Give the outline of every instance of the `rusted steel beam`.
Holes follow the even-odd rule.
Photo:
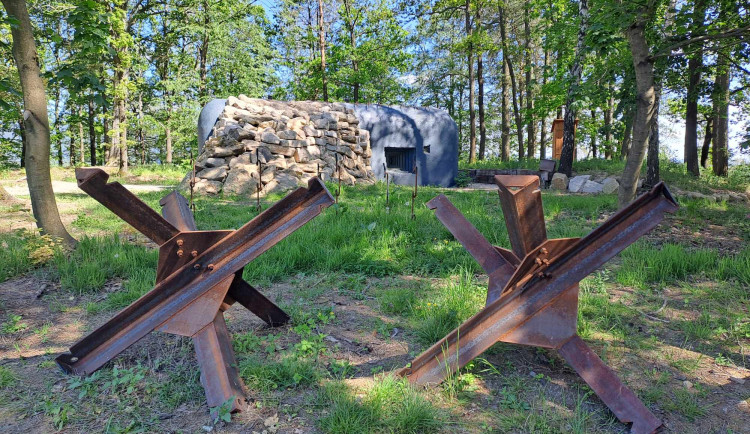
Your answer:
[[[79,168],[75,170],[78,187],[88,194],[136,229],[155,242],[160,245],[176,235],[180,231],[165,220],[155,211],[120,184],[116,182],[107,183],[109,175],[101,169],[91,168]]]
[[[285,324],[291,319],[286,313],[257,290],[239,276],[234,279],[229,289],[227,300],[227,304],[232,304],[231,302],[236,301],[256,315],[270,326],[275,327]]]
[[[632,423],[631,432],[636,433],[652,433],[663,424],[649,411],[632,391],[623,384],[617,376],[582,340],[579,336],[576,335],[558,349],[559,353],[570,364],[622,423]]]
[[[326,207],[333,203],[333,198],[319,179],[313,178],[306,187],[296,190],[236,231],[196,231],[194,219],[184,198],[175,192],[162,199],[164,219],[118,183],[106,184],[107,174],[97,169],[78,169],[77,178],[85,191],[160,245],[160,255],[155,288],[123,310],[102,326],[71,347],[70,352],[57,357],[56,362],[66,373],[89,374],[150,332],[155,330],[193,337],[202,374],[201,379],[210,406],[221,405],[233,397],[232,410],[239,410],[245,395],[223,315],[224,310],[237,300],[272,326],[282,324],[290,319],[285,313],[242,279],[242,271],[245,265],[316,216]]]
[[[450,201],[446,196],[441,194],[426,203],[428,209],[434,210],[436,216],[446,227],[451,233],[477,261],[489,277],[489,285],[487,299],[489,303],[498,298],[504,286],[516,270],[506,259],[461,213]]]
[[[162,216],[171,224],[177,228],[180,232],[193,231],[198,231],[189,203],[186,198],[176,191],[173,192],[164,197],[159,201],[162,208]]]
[[[539,177],[535,176],[513,175],[496,175],[495,180],[498,187],[498,191],[512,249],[518,258],[523,258],[532,250],[547,240],[546,229],[541,199],[541,191],[539,187]]]
[[[522,247],[526,255],[505,285],[501,296],[415,359],[408,367],[398,373],[408,377],[410,382],[418,384],[437,383],[479,355],[496,342],[502,341],[562,350],[576,370],[587,370],[582,377],[597,393],[604,392],[603,400],[623,422],[634,422],[632,432],[653,432],[661,423],[634,396],[600,361],[576,335],[578,282],[658,224],[666,212],[675,212],[677,204],[663,183],[659,184],[582,239],[545,240],[539,234],[543,233],[524,226],[526,213],[531,224],[538,224],[542,198],[537,196],[538,206],[517,206],[518,197],[529,192],[536,196],[531,180],[497,178],[503,189],[500,200],[514,202],[503,206],[509,231],[516,231],[516,246]],[[482,236],[464,228],[468,222],[444,199],[435,198],[427,206],[437,211],[438,217],[480,263],[498,262],[485,245],[476,241]],[[607,386],[622,392],[623,401],[613,407],[611,394],[606,393]],[[577,358],[571,348],[582,354]],[[515,186],[520,190],[510,191]]]
[[[206,393],[208,407],[219,407],[233,397],[230,407],[232,411],[241,409],[245,403],[246,389],[239,375],[236,359],[231,344],[231,340],[222,311],[218,311],[212,322],[192,336],[201,373],[201,383]]]

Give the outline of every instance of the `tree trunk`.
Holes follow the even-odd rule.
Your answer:
[[[540,131],[540,159],[546,159],[546,138],[547,128],[546,119],[547,115],[546,111],[542,116]],[[545,88],[547,81],[547,70],[549,62],[549,49],[548,44],[546,41],[544,44],[544,69],[542,75],[542,87]]]
[[[703,46],[701,42],[697,42],[695,51],[690,57],[688,63],[688,79],[686,103],[686,114],[685,121],[686,127],[684,142],[684,158],[688,172],[697,177],[700,175],[698,163],[697,136],[698,99],[700,95],[700,90],[701,70],[703,66]],[[706,0],[696,0],[692,16],[691,33],[698,33],[703,30],[707,2]]]
[[[76,140],[74,132],[72,122],[69,126],[69,134],[70,138],[69,145],[69,166],[73,168],[76,164],[76,151],[75,146]]]
[[[119,172],[122,173],[127,173],[129,168],[128,159],[127,129],[126,107],[126,103],[125,99],[120,99],[119,103],[120,105],[119,110],[121,119],[120,120],[120,149]]]
[[[112,146],[110,134],[109,135],[110,127],[110,122],[108,118],[107,113],[106,105],[101,106],[102,120],[102,138],[103,144],[101,152],[101,158],[99,159],[102,165],[109,165],[109,154],[111,151]]]
[[[637,104],[635,117],[633,123],[633,130],[632,143],[628,152],[625,168],[622,175],[618,195],[619,208],[623,208],[635,199],[640,170],[646,154],[654,111],[655,96],[653,62],[645,34],[646,11],[642,11],[636,19],[635,23],[626,29],[626,35],[631,51],[635,71],[637,94]]]
[[[210,39],[209,32],[211,23],[209,6],[208,1],[204,0],[202,3],[203,13],[203,35],[199,49],[199,84],[198,95],[200,105],[208,103],[207,77],[207,57]]]
[[[473,54],[473,46],[470,41],[468,45],[467,55],[469,96],[469,121],[470,123],[469,162],[473,164],[476,160],[476,117],[474,104],[475,100],[474,83]],[[465,31],[468,38],[472,36],[473,32],[470,19],[471,15],[470,7],[471,3],[470,0],[467,0],[465,4]]]
[[[648,141],[647,162],[647,175],[644,184],[648,187],[652,187],[658,183],[660,179],[660,168],[659,155],[660,139],[658,123],[659,111],[661,92],[660,80],[655,80],[654,91],[654,101],[653,116],[651,122],[651,129]]]
[[[597,158],[597,136],[596,127],[593,132],[590,139],[591,143],[592,158]],[[592,123],[593,124],[595,128],[596,121],[596,109],[592,107],[591,112],[591,119]]]
[[[113,110],[111,134],[110,140],[111,144],[107,158],[107,166],[119,166],[120,152],[120,125],[119,104],[113,105]]]
[[[144,133],[143,126],[143,106],[142,93],[139,93],[138,96],[137,106],[138,128],[138,145],[140,150],[141,158],[141,163],[142,165],[146,163],[146,146]]]
[[[12,51],[17,67],[23,94],[24,106],[23,116],[26,139],[25,169],[33,212],[37,225],[43,232],[61,240],[68,246],[73,246],[76,242],[66,230],[59,216],[50,176],[50,133],[44,84],[38,64],[38,58],[31,23],[25,1],[21,0],[1,0],[9,16],[14,17],[19,23],[10,27],[13,41]]]
[[[79,112],[79,120],[78,124],[79,136],[79,160],[83,165],[85,161],[85,153],[84,136],[84,132],[83,123],[81,119],[82,112]]]
[[[506,60],[507,52],[503,51],[503,58],[502,63],[503,67],[502,82],[501,122],[501,161],[509,161],[510,157],[510,124],[509,101],[508,95],[509,79],[508,64]]]
[[[501,2],[498,2],[498,6],[501,36],[501,40],[503,51],[503,56],[505,60],[507,69],[511,84],[512,100],[515,117],[516,129],[519,151],[519,160],[522,160],[524,156],[523,135],[523,128],[520,110],[517,101],[517,89],[514,70],[512,62],[508,54],[508,48],[504,10]]]
[[[54,114],[55,118],[54,125],[52,130],[58,133],[59,125],[59,121],[60,115],[59,110],[60,92],[61,88],[58,84],[55,91],[55,97]],[[58,166],[61,167],[63,166],[63,138],[62,134],[56,134],[57,144],[56,148],[57,150],[57,156]],[[57,58],[59,58],[58,49],[56,46],[55,52]]]
[[[479,159],[484,161],[486,148],[486,127],[485,116],[484,93],[483,59],[483,53],[479,53],[477,59],[478,93],[478,104],[479,126]]]
[[[701,151],[701,157],[700,162],[701,166],[705,169],[709,154],[709,150],[713,135],[712,130],[714,119],[713,117],[709,117],[706,121],[705,134],[703,144]]]
[[[168,102],[167,111],[167,117],[165,123],[165,129],[166,159],[166,164],[172,164],[173,158],[172,140],[171,121],[172,113],[173,109],[171,103],[172,102]]]
[[[717,74],[715,80],[713,96],[714,124],[712,162],[714,174],[718,176],[727,176],[728,170],[728,121],[729,93],[730,78],[728,61],[725,53],[720,51],[717,56]]]
[[[531,54],[531,35],[529,17],[529,0],[524,3],[524,23],[525,45],[525,79],[527,122],[527,158],[534,158],[536,150],[536,133],[535,129],[536,123],[533,113],[534,106],[532,94],[533,90],[532,80],[534,67]]]
[[[612,122],[614,107],[614,98],[610,95],[607,100],[607,105],[604,111],[604,143],[603,143],[605,158],[608,159],[612,159],[612,152],[613,131]],[[611,85],[608,85],[608,87],[611,93]]]
[[[625,159],[627,156],[630,148],[632,136],[632,130],[633,122],[635,114],[632,109],[628,109],[624,115],[625,127],[623,137],[620,148],[620,159]]]
[[[90,157],[91,166],[96,166],[96,138],[94,122],[95,118],[94,113],[94,107],[93,98],[89,96],[88,105],[88,121]]]
[[[25,130],[23,118],[21,117],[18,122],[19,126],[19,129],[21,137],[21,151],[20,168],[25,168],[25,160],[27,145],[27,138]]]
[[[326,45],[325,28],[324,17],[323,0],[318,0],[318,14],[319,36],[319,45],[321,61],[321,72],[322,84],[323,100],[327,102],[328,98],[327,71],[326,73]]]
[[[573,102],[580,84],[582,71],[582,60],[585,36],[587,31],[589,15],[587,0],[580,0],[579,5],[580,24],[574,60],[571,66],[570,74],[572,78],[571,84],[568,89],[565,107],[563,139],[563,143],[560,160],[560,166],[559,171],[570,177],[572,174],[572,170],[575,142],[575,122],[576,114],[572,107]]]

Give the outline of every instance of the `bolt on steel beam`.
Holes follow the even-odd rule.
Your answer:
[[[79,186],[97,200],[160,246],[156,287],[118,313],[109,321],[71,347],[70,351],[57,357],[56,362],[67,373],[88,375],[149,333],[155,330],[193,337],[201,370],[201,378],[210,408],[219,406],[233,397],[232,412],[241,410],[246,393],[236,368],[236,362],[222,312],[236,301],[250,310],[272,326],[288,322],[289,316],[242,279],[242,271],[246,265],[284,238],[305,224],[333,203],[333,198],[319,179],[311,178],[307,188],[299,188],[237,230],[233,231],[196,231],[193,217],[185,198],[175,192],[162,199],[164,219],[118,183],[107,183],[108,175],[100,169],[76,169]]]
[[[546,240],[538,176],[495,176],[513,251],[524,256],[520,263],[513,253],[491,245],[460,213],[443,195],[434,198],[427,205],[480,264],[490,277],[486,307],[397,372],[416,384],[440,383],[449,373],[457,371],[498,341],[556,349],[590,386],[622,423],[632,423],[631,433],[651,433],[661,426],[660,422],[576,334],[578,295],[578,282],[658,224],[667,212],[673,213],[679,206],[662,182],[613,216],[584,238]]]

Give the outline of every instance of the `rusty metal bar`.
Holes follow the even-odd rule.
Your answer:
[[[414,175],[415,173],[414,189],[411,196],[411,218],[412,220],[416,219],[415,212],[414,213],[415,207],[415,203],[418,191],[418,167],[415,162],[414,169]]]
[[[501,254],[462,214],[450,201],[445,195],[441,194],[426,203],[428,209],[434,210],[437,218],[466,249],[480,265],[489,277],[490,281],[487,298],[489,304],[498,298],[504,287],[515,271],[515,269]]]
[[[323,184],[316,178],[311,178],[307,188],[298,189],[262,213],[238,230],[233,232],[167,277],[151,291],[126,308],[105,324],[73,346],[70,352],[59,356],[56,360],[64,371],[81,374],[89,374],[144,336],[164,323],[213,288],[234,277],[234,273],[291,233],[319,214],[323,208],[331,204],[334,200]]]
[[[246,391],[237,369],[237,362],[231,344],[231,340],[222,311],[218,311],[213,321],[202,329],[192,337],[194,342],[197,359],[201,370],[201,383],[206,392],[207,403],[209,407],[218,407],[234,396],[231,406],[232,411],[240,410],[245,404]]]
[[[546,229],[541,198],[541,192],[539,188],[539,177],[532,175],[496,175],[495,180],[498,187],[498,191],[512,249],[518,258],[524,258],[529,252],[543,243],[547,240]]]
[[[249,310],[272,327],[279,326],[287,323],[291,319],[286,313],[257,290],[241,278],[241,273],[234,279],[229,289],[227,304],[231,304],[232,301],[236,301]]]
[[[119,217],[155,242],[160,245],[176,235],[180,231],[167,222],[155,211],[117,182],[107,183],[109,175],[101,169],[91,168],[78,168],[75,170],[78,187],[109,209]]]
[[[180,232],[191,231],[197,231],[197,227],[188,201],[177,191],[175,191],[162,198],[159,202],[162,208],[162,216],[171,224],[177,228]]]
[[[558,349],[559,353],[576,371],[593,390],[622,423],[632,423],[631,433],[652,433],[663,424],[654,416],[643,404],[633,392],[623,384],[613,371],[576,335]]]

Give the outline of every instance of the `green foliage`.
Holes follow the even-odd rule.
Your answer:
[[[22,322],[22,316],[15,314],[9,314],[7,321],[2,324],[2,328],[0,330],[5,334],[14,334],[25,330],[29,327],[26,323]]]

